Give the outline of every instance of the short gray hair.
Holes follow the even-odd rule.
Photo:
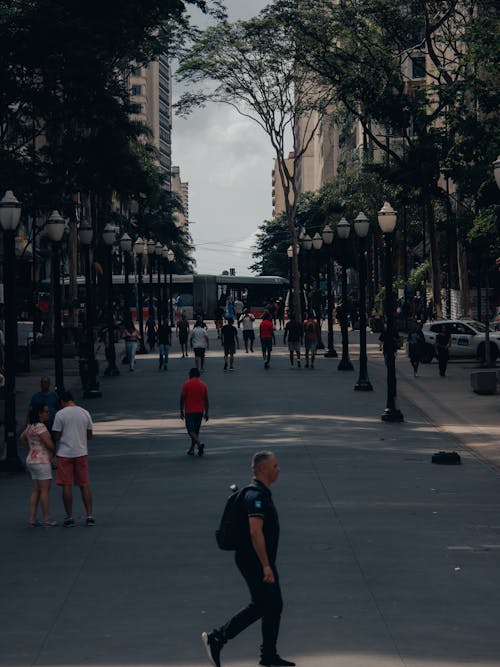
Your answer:
[[[253,473],[256,473],[262,464],[274,456],[274,453],[271,451],[260,451],[255,453],[252,459],[252,469]]]

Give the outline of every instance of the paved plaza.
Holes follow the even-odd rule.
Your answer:
[[[208,664],[199,633],[220,624],[247,601],[247,590],[228,553],[217,550],[214,533],[230,483],[244,484],[250,477],[250,458],[257,449],[272,449],[278,457],[282,474],[273,489],[282,529],[278,562],[285,601],[278,651],[301,667],[491,667],[500,665],[500,396],[479,396],[470,391],[469,376],[477,365],[474,361],[450,362],[448,378],[439,378],[436,363],[422,367],[419,378],[414,379],[408,359],[398,354],[399,400],[406,422],[392,425],[379,420],[385,405],[385,369],[376,336],[369,334],[369,373],[375,391],[361,394],[352,390],[357,378],[357,344],[352,345],[355,372],[338,372],[336,359],[318,358],[315,370],[291,368],[280,331],[269,371],[264,370],[260,353],[237,352],[235,372],[223,372],[222,352],[213,331],[204,379],[210,394],[210,421],[201,428],[207,451],[203,458],[185,456],[189,442],[179,417],[178,394],[194,358],[182,359],[175,343],[167,373],[158,372],[156,355],[139,356],[134,374],[124,366],[120,378],[101,378],[103,398],[82,402],[74,360],[66,362],[67,385],[94,417],[96,431],[89,448],[96,528],[84,527],[83,507],[76,497],[77,528],[28,529],[29,476],[0,476],[1,573],[0,626],[0,665],[195,667]],[[261,631],[258,623],[224,647],[222,666],[249,667],[257,664]],[[18,378],[18,403],[25,406],[51,361],[35,360],[31,375]],[[463,466],[431,465],[433,452],[458,450]],[[53,485],[51,499],[53,518],[63,520],[60,491]]]

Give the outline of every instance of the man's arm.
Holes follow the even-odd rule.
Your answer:
[[[61,431],[57,431],[53,430],[52,433],[52,437],[55,443],[56,442],[61,438]]]
[[[208,391],[205,396],[204,403],[204,417],[205,421],[208,421],[209,417],[208,415],[209,411],[209,406],[208,395]]]
[[[184,419],[184,412],[185,398],[183,393],[181,393],[180,398],[180,418],[183,419]]]
[[[93,436],[93,430],[91,429],[87,429],[87,440],[90,440]]]
[[[251,516],[249,519],[249,526],[252,545],[255,551],[263,569],[263,582],[272,584],[275,583],[275,579],[274,574],[269,562],[263,529],[263,518]]]

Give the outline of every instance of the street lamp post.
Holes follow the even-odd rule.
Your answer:
[[[338,370],[346,371],[350,371],[354,370],[353,366],[349,358],[348,320],[347,287],[346,254],[346,242],[350,233],[350,226],[347,220],[343,216],[337,225],[337,233],[343,244],[342,263],[342,301],[340,311],[340,323],[342,339],[342,358],[338,365]]]
[[[171,248],[167,253],[167,257],[169,272],[169,289],[170,297],[169,304],[170,302],[169,310],[170,322],[170,326],[173,327],[174,325],[172,295],[172,272],[173,268],[172,264],[175,259],[175,255]]]
[[[63,350],[63,335],[61,317],[61,294],[60,273],[61,251],[61,242],[65,228],[65,221],[58,211],[54,210],[51,214],[47,221],[46,228],[47,234],[51,242],[53,250],[51,264],[53,299],[54,297],[54,352],[56,389],[59,395],[64,389]]]
[[[95,311],[93,297],[92,272],[91,269],[91,246],[93,238],[93,229],[90,223],[84,220],[79,227],[78,234],[80,242],[84,249],[85,276],[86,288],[86,330],[87,368],[86,377],[84,383],[84,398],[98,398],[102,396],[97,378],[97,366],[95,358],[94,343],[94,333]]]
[[[303,233],[301,240],[301,245],[305,252],[301,256],[302,267],[301,276],[301,283],[302,287],[307,294],[310,292],[310,252],[313,246],[313,242],[310,236],[306,233]],[[300,246],[298,246],[299,251]],[[307,284],[307,288],[305,287]]]
[[[148,267],[149,269],[149,318],[154,317],[153,296],[153,265],[155,250],[155,244],[154,240],[150,238],[147,242]]]
[[[137,270],[138,274],[138,314],[140,338],[139,347],[136,354],[145,354],[146,352],[144,341],[143,301],[143,259],[145,243],[141,237],[138,237],[134,244],[134,250],[138,264]]]
[[[104,228],[102,235],[103,240],[107,250],[107,273],[108,327],[108,352],[107,357],[108,365],[103,374],[110,377],[120,376],[120,372],[116,365],[115,336],[114,316],[113,301],[113,248],[116,238],[116,228],[111,223],[107,223]]]
[[[288,264],[288,278],[289,282],[288,299],[288,317],[290,320],[293,310],[292,286],[293,284],[293,249],[291,245],[287,249],[286,254],[287,252]]]
[[[162,245],[158,240],[155,245],[155,251],[157,266],[157,282],[158,304],[157,309],[158,323],[162,322],[161,321],[162,315],[162,302],[161,279],[161,272],[162,250]]]
[[[3,279],[5,315],[5,376],[4,395],[5,405],[4,428],[5,456],[0,463],[0,471],[7,472],[21,472],[24,468],[17,451],[16,409],[16,359],[17,337],[15,258],[15,236],[21,213],[21,204],[9,189],[0,202],[0,222],[3,232],[4,250]]]
[[[129,275],[129,256],[132,249],[132,238],[125,232],[120,239],[119,245],[123,255],[125,274],[125,294],[124,298],[125,306],[125,320],[128,321],[130,314],[130,298]]]
[[[354,389],[358,391],[372,391],[373,387],[369,379],[367,367],[367,349],[366,330],[367,326],[366,315],[366,245],[365,240],[369,232],[370,222],[364,213],[360,212],[354,222],[354,229],[359,241],[359,275],[360,329],[359,376]]]
[[[388,202],[385,202],[378,214],[378,223],[384,236],[385,254],[384,271],[385,293],[385,307],[386,325],[385,358],[387,369],[387,397],[386,408],[381,417],[382,421],[395,422],[403,422],[404,418],[397,405],[397,392],[395,358],[396,360],[394,321],[394,304],[392,284],[392,240],[397,218],[397,214]]]
[[[333,321],[333,304],[331,260],[332,262],[332,248],[334,233],[331,227],[327,224],[323,230],[322,235],[323,242],[327,252],[327,323],[328,333],[327,350],[324,355],[325,357],[334,358],[338,356],[334,346]]]

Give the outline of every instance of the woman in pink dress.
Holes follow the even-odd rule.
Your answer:
[[[41,526],[48,528],[58,524],[50,520],[49,497],[52,474],[51,462],[55,447],[50,434],[45,425],[49,417],[48,405],[34,404],[30,410],[29,423],[25,430],[20,436],[22,442],[29,450],[26,461],[26,466],[32,477],[32,490],[30,500],[30,512],[29,527]],[[43,522],[40,524],[37,518],[38,505],[42,506]]]

